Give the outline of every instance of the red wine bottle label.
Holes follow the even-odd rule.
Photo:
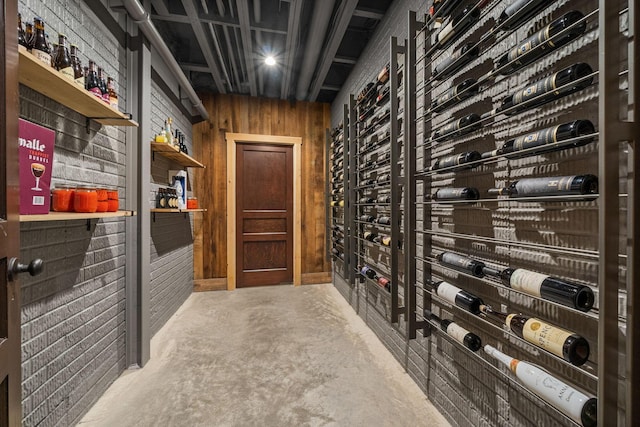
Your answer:
[[[550,24],[546,28],[540,31],[536,34],[532,36],[527,39],[519,46],[512,49],[508,54],[508,61],[510,62],[532,50],[537,46],[546,42],[550,37],[549,33],[550,29]],[[552,41],[548,41],[548,47],[553,47],[554,45]],[[541,49],[543,50],[546,48],[542,47]]]
[[[521,150],[546,144],[551,143],[557,142],[557,131],[560,126],[555,126],[557,127],[547,129],[516,138],[514,141],[514,150]]]
[[[447,326],[446,333],[455,339],[455,340],[464,345],[465,344],[464,339],[466,335],[470,333],[469,331],[460,326],[455,323],[452,322]]]
[[[74,79],[75,75],[74,72],[73,67],[70,66],[70,67],[63,68],[58,71],[66,78],[72,81],[76,80]]]
[[[549,324],[536,318],[531,318],[524,323],[523,332],[523,338],[527,341],[556,355],[563,358],[563,347],[565,342],[573,333]],[[512,317],[516,315],[512,314],[507,317],[506,323],[510,325]]]
[[[510,280],[510,285],[512,288],[533,296],[541,297],[541,292],[540,292],[543,282],[550,276],[522,269],[517,269],[513,271]]]
[[[518,195],[532,195],[551,194],[555,194],[570,190],[575,176],[567,176],[563,177],[543,178],[535,178],[519,180],[516,184],[516,188]]]
[[[440,282],[436,290],[436,294],[443,299],[455,305],[455,300],[458,293],[462,291],[461,289],[457,287],[446,282]]]
[[[37,49],[33,49],[32,52],[36,59],[48,65],[49,66],[51,66],[51,55],[48,53]]]
[[[534,97],[556,89],[556,85],[555,80],[557,75],[555,74],[542,80],[513,95],[513,104],[516,105],[525,102],[530,99]]]

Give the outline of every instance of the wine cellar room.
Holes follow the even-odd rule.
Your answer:
[[[639,167],[638,140],[640,2],[625,0],[2,0],[3,28],[0,39],[3,73],[0,144],[0,268],[0,426],[356,426],[636,426],[640,404],[640,316],[638,312],[640,197],[635,172]]]

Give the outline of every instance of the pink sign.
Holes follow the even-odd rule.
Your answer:
[[[45,214],[49,212],[50,206],[50,187],[53,162],[55,131],[19,118],[19,143],[20,195],[20,214]]]

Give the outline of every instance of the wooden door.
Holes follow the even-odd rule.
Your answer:
[[[21,426],[21,354],[20,321],[20,289],[16,280],[9,280],[9,265],[15,261],[19,253],[18,180],[18,85],[17,80],[18,64],[17,41],[17,2],[13,0],[1,0],[0,13],[4,27],[0,34],[0,62],[2,69],[0,83],[0,426]]]
[[[288,145],[276,145],[246,144],[238,143],[236,147],[236,287],[291,283],[293,279],[293,147]]]

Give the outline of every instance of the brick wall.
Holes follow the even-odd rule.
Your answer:
[[[22,294],[23,426],[74,425],[117,377],[126,369],[125,344],[125,291],[127,286],[138,286],[125,282],[125,221],[121,219],[101,219],[88,221],[38,222],[21,224],[21,260],[29,260],[39,257],[45,261],[45,271],[37,277],[21,276]],[[26,87],[20,87],[20,117],[56,130],[53,181],[75,184],[88,183],[118,187],[121,207],[125,203],[126,167],[126,140],[124,128],[92,124],[90,133],[86,133],[84,117]],[[179,214],[159,214],[151,227],[151,333],[155,334],[188,296],[193,285],[191,218]],[[59,32],[65,33],[71,42],[79,46],[83,66],[91,58],[104,67],[107,73],[116,79],[121,106],[125,104],[126,71],[125,50],[82,0],[20,1],[19,8],[25,23],[37,15],[46,21],[47,30],[53,42]],[[166,116],[171,115],[187,137],[190,148],[191,123],[167,95],[154,84],[152,129],[157,133]],[[170,163],[157,155],[152,164],[152,187],[165,183]],[[123,15],[113,15],[115,19],[123,21]]]
[[[366,284],[349,285],[339,275],[334,274],[334,285],[403,366],[406,371],[454,426],[506,426],[573,425],[572,423],[518,385],[514,378],[493,367],[497,364],[483,354],[473,354],[436,331],[425,337],[419,330],[417,340],[406,339],[406,323],[402,320],[396,325],[390,325],[383,298],[378,298]],[[474,208],[456,208],[455,219],[447,209],[430,212],[417,208],[417,229],[432,229],[446,231],[455,225],[455,232],[484,235],[494,229],[493,224],[500,223],[500,215],[511,215],[512,221],[524,233],[505,237],[525,242],[533,236],[534,230],[556,230],[555,236],[565,234],[553,221],[568,220],[573,224],[585,224],[583,232],[561,237],[565,244],[587,250],[593,250],[593,242],[585,228],[598,229],[590,206],[541,218],[534,207],[506,214],[497,210],[492,215]],[[349,94],[357,95],[367,83],[373,80],[383,65],[389,61],[389,40],[392,35],[404,40],[407,36],[407,12],[416,10],[418,19],[422,21],[428,2],[408,0],[395,0],[332,105],[332,125],[336,126],[342,118],[343,105],[349,101]],[[538,351],[460,311],[441,303],[435,303],[430,307],[441,317],[452,319],[479,334],[485,343],[504,343],[507,352],[541,365],[585,390],[594,390],[595,382],[544,352]],[[592,355],[590,363],[597,364],[597,342],[596,329],[590,321],[580,323],[581,317],[539,304],[537,314],[530,300],[478,284],[475,280],[453,275],[451,280],[500,308],[499,302],[507,302],[509,307],[553,320],[557,324],[577,331],[591,342]],[[490,248],[492,253],[481,243],[471,242],[461,250],[488,262],[497,261],[508,266],[511,254],[529,262],[532,269],[537,262],[547,263],[552,274],[565,274],[594,286],[596,270],[588,264],[584,269],[578,261],[567,270],[566,262],[554,266],[551,258],[512,249]],[[491,96],[503,97],[505,93],[531,79],[531,75],[520,76],[516,73],[512,78],[503,80],[492,89]],[[500,135],[496,135],[495,142],[504,141],[507,132],[512,135],[524,132],[517,126],[533,125],[532,114],[523,121],[512,120]],[[582,50],[584,59],[592,58],[595,36],[590,32],[585,40],[567,47],[568,51]],[[590,146],[571,152],[581,167],[591,167],[595,148]],[[456,186],[474,185],[473,177],[488,175],[493,184],[492,171],[479,168],[461,181],[456,174]],[[432,239],[436,252],[457,247],[462,244],[460,240]],[[589,89],[583,96],[572,100],[573,104],[593,102],[593,90]],[[432,247],[424,253],[422,237],[418,234],[417,256],[433,256]],[[417,141],[430,137],[421,121],[417,121]],[[548,107],[541,121],[551,122],[558,111]],[[417,117],[424,113],[423,97],[421,93],[417,98]],[[558,161],[554,167],[563,170],[560,163],[567,160],[567,154],[559,154],[551,159]],[[433,180],[451,186],[453,173]],[[424,37],[417,37],[417,57],[424,51]],[[571,114],[587,114],[586,118],[597,121],[588,111],[576,107]],[[593,1],[580,2],[584,12],[593,10]],[[494,142],[493,134],[485,133],[480,143]],[[500,11],[494,0],[486,6],[494,14]],[[417,280],[423,284],[422,264],[418,263]],[[418,289],[418,312],[422,311],[422,292]],[[518,41],[525,37],[527,28],[523,27],[517,35]],[[516,167],[530,166],[532,161],[520,160]],[[418,168],[422,167],[422,150],[418,150]],[[423,72],[419,69],[416,81],[423,81]],[[558,1],[557,7],[568,7],[568,2]],[[496,144],[489,146],[480,151],[495,150]],[[424,188],[418,184],[418,195],[420,199]],[[529,222],[531,218],[538,218],[537,226]],[[497,56],[495,48],[488,55]],[[469,104],[461,103],[460,110]],[[443,85],[437,93],[449,86]]]

